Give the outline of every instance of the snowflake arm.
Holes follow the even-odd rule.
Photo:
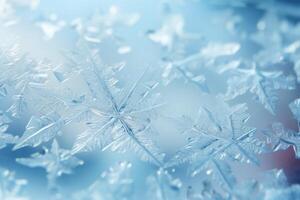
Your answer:
[[[17,143],[16,144],[13,149],[16,150],[26,146],[31,146],[35,147],[39,145],[43,142],[46,142],[50,140],[55,137],[55,136],[61,132],[61,129],[65,122],[60,117],[57,113],[52,113],[46,116],[43,116],[40,118],[33,116],[28,123],[26,127],[26,129],[22,137],[19,138]]]
[[[300,141],[298,137],[298,133],[293,130],[286,129],[283,125],[282,123],[276,122],[272,124],[272,130],[263,130],[262,132],[266,137],[268,142],[271,146],[271,150],[273,151],[284,150],[291,146],[294,148],[296,155],[297,159],[300,155],[299,156],[300,148]]]

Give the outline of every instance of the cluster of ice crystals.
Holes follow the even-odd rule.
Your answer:
[[[299,185],[289,185],[281,170],[259,171],[262,177],[243,178],[242,166],[257,169],[261,167],[261,154],[285,151],[292,146],[297,160],[300,156],[300,100],[299,96],[300,70],[300,28],[298,6],[280,1],[255,1],[247,0],[179,1],[157,0],[153,3],[144,1],[139,7],[128,1],[128,7],[118,1],[98,3],[99,9],[91,9],[93,3],[88,2],[78,10],[89,14],[65,13],[48,7],[47,3],[37,0],[0,0],[0,37],[17,32],[18,40],[0,46],[0,166],[14,170],[28,179],[27,199],[21,193],[21,188],[27,181],[16,179],[14,173],[6,169],[0,170],[0,200],[23,200],[40,198],[42,192],[45,199],[104,200],[129,200],[133,199],[158,200],[239,200],[248,199],[271,200],[300,198]],[[27,51],[29,28],[36,39],[45,59],[41,59],[33,53],[34,45]],[[47,178],[48,186],[38,186],[45,191],[37,191],[36,183],[41,179]],[[53,59],[53,50],[60,55],[60,59]],[[30,168],[43,168],[39,174]],[[66,1],[64,6],[74,6]],[[21,34],[25,26],[30,27]],[[99,161],[102,167],[96,166]]]

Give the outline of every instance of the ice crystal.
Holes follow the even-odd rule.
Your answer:
[[[139,21],[140,15],[137,13],[123,13],[121,9],[116,5],[111,5],[107,12],[100,12],[96,13],[88,20],[84,21],[79,18],[73,20],[71,24],[79,34],[88,42],[98,44],[96,43],[101,43],[104,39],[111,38],[116,41],[120,42],[122,40],[122,36],[117,31],[119,26],[126,26],[130,27],[134,25]]]
[[[295,89],[295,80],[291,75],[289,78],[284,76],[283,72],[278,70],[274,71],[266,70],[262,69],[254,63],[250,64],[250,66],[244,67],[239,67],[234,70],[235,75],[228,79],[228,88],[227,92],[225,96],[229,99],[233,99],[238,96],[242,95],[249,91],[255,95],[257,100],[267,109],[270,113],[275,114],[276,110],[276,106],[278,102],[278,89]]]
[[[7,133],[6,133],[10,123],[11,123],[11,119],[2,112],[0,110],[0,149],[4,148],[8,145],[6,144],[13,144],[17,141],[17,137],[14,137],[14,136]]]
[[[167,18],[162,26],[159,30],[153,31],[149,31],[148,34],[150,39],[158,43],[164,47],[168,48],[169,50],[173,49],[174,44],[176,39],[179,38],[183,37],[184,33],[183,30],[184,24],[184,20],[182,16],[180,15],[172,15]]]
[[[279,189],[281,190],[272,189],[268,190],[266,196],[265,195],[265,200],[276,200],[283,199],[283,198],[288,200],[292,200],[297,199],[300,195],[300,190],[299,185],[294,185],[289,188]]]
[[[242,105],[232,108],[229,115],[222,119],[218,118],[216,114],[204,107],[200,110],[198,119],[202,119],[202,121],[194,123],[187,131],[194,132],[195,136],[189,137],[188,144],[183,147],[183,149],[177,152],[173,159],[171,159],[168,165],[171,166],[186,162],[191,162],[191,175],[194,176],[204,171],[209,175],[213,173],[217,182],[223,185],[227,188],[232,189],[236,181],[232,172],[230,166],[224,158],[227,157],[234,160],[250,162],[257,164],[260,164],[256,157],[256,153],[260,153],[263,149],[263,143],[259,142],[253,135],[255,134],[255,129],[247,127],[245,123],[250,118],[246,111],[248,107]]]
[[[282,123],[278,122],[276,122],[272,124],[272,130],[266,130],[262,132],[266,135],[266,136],[268,140],[271,145],[272,151],[276,151],[282,149],[286,149],[291,146],[294,148],[295,152],[297,157],[299,157],[299,142],[298,132],[295,131],[290,129],[285,128]]]
[[[300,131],[300,123],[299,125],[300,121],[300,99],[295,99],[294,101],[289,104],[289,107],[294,116],[295,120],[296,119],[298,123],[298,131]]]
[[[164,169],[161,169],[156,172],[156,174],[148,177],[147,180],[148,185],[149,189],[148,199],[166,200],[177,199],[181,199],[183,198],[182,193],[182,182],[178,179],[173,178],[168,172],[163,170]]]
[[[37,26],[40,27],[44,34],[44,38],[47,40],[49,40],[53,38],[57,32],[59,32],[66,24],[63,20],[59,20],[57,16],[54,14],[52,14],[44,20],[39,20],[41,21],[37,23]]]
[[[73,168],[83,164],[83,161],[82,161],[75,157],[71,155],[69,150],[66,150],[59,147],[58,143],[54,140],[50,149],[45,148],[43,153],[37,153],[33,154],[30,158],[17,158],[17,162],[23,165],[25,165],[31,167],[40,167],[45,168],[46,172],[47,172],[47,176],[49,183],[49,187],[57,187],[56,183],[56,179],[62,175],[64,174],[68,174],[72,173]]]
[[[195,85],[202,91],[208,93],[210,92],[209,87],[207,83],[206,77],[203,72],[203,68],[211,69],[219,73],[223,73],[225,71],[230,70],[230,68],[234,68],[241,63],[237,60],[231,60],[230,57],[234,55],[238,52],[240,48],[240,44],[232,42],[233,43],[209,43],[201,48],[198,52],[194,54],[188,55],[182,59],[176,58],[179,56],[175,56],[175,58],[171,58],[170,60],[166,59],[164,67],[163,78],[167,78],[167,83],[176,78],[181,77],[186,81]],[[172,56],[176,55],[173,51]],[[172,71],[176,72],[172,74]]]
[[[298,102],[298,98],[291,103],[290,104],[290,109],[294,115],[294,116],[298,123],[298,130],[294,130],[287,128],[285,128],[283,124],[279,122],[274,122],[272,125],[272,129],[270,130],[263,130],[263,134],[265,135],[268,142],[271,146],[272,151],[276,151],[282,149],[286,149],[291,146],[294,148],[297,157],[299,157],[299,147],[300,143],[299,136],[299,125]]]
[[[142,80],[146,71],[142,72],[135,82],[125,91],[120,91],[117,87],[118,80],[114,78],[114,74],[123,68],[123,64],[105,68],[102,68],[102,64],[97,62],[94,57],[90,57],[85,64],[87,68],[81,72],[83,78],[89,90],[90,96],[86,96],[86,100],[90,102],[88,107],[81,107],[86,101],[78,102],[76,107],[83,108],[93,115],[92,119],[88,121],[88,128],[78,136],[73,148],[71,152],[76,153],[92,149],[96,147],[103,150],[110,149],[113,151],[123,152],[131,150],[140,156],[142,160],[148,160],[153,162],[158,165],[162,165],[163,154],[159,150],[149,136],[153,131],[151,128],[151,119],[149,114],[154,110],[160,107],[161,103],[155,103],[157,95],[155,95],[154,90],[158,83],[154,82],[146,82]]]
[[[26,131],[24,132],[23,136],[18,139],[17,143],[14,147],[15,150],[21,148],[25,146],[31,146],[35,147],[39,145],[43,142],[47,142],[58,134],[59,134],[61,128],[64,123],[64,122],[60,117],[59,115],[55,113],[51,113],[51,114],[47,116],[43,116],[39,118],[34,116],[32,117],[31,118],[26,127]]]
[[[23,186],[27,184],[27,181],[23,179],[16,179],[14,173],[8,170],[0,168],[0,186],[1,184],[0,191],[0,198],[4,200],[26,200],[30,199],[26,197],[22,195],[21,196],[21,191],[23,187]]]
[[[287,188],[286,187],[285,177],[282,170],[272,170],[264,175],[265,178],[264,181],[248,180],[236,186],[232,192],[228,194],[225,194],[219,191],[218,188],[213,186],[210,182],[206,180],[202,182],[202,186],[200,187],[199,192],[190,186],[187,191],[187,199],[190,200],[206,200],[204,199],[213,200],[221,200],[230,199],[234,200],[239,199],[243,199],[247,200],[253,199],[264,200],[269,198],[273,195],[270,192],[275,189]],[[282,195],[282,191],[279,191],[278,194],[275,194],[274,197],[279,194]]]
[[[30,99],[32,90],[36,88],[41,88],[46,80],[47,74],[49,67],[41,63],[35,61],[29,58],[25,55],[20,52],[20,48],[18,45],[14,45],[13,47],[5,51],[1,51],[1,63],[0,68],[2,73],[1,73],[0,77],[2,96],[4,96],[7,94],[8,88],[13,88],[13,103],[8,110],[13,116],[18,117],[26,111],[28,102],[27,103],[27,99]]]
[[[92,184],[87,190],[87,192],[83,191],[75,195],[74,194],[74,199],[83,200],[95,200],[102,199],[113,200],[124,199],[122,200],[130,199],[133,195],[133,189],[134,181],[131,176],[131,170],[132,164],[128,162],[124,161],[117,165],[112,167],[108,170],[102,173],[99,179]]]

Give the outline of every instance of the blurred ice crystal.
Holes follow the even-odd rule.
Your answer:
[[[40,167],[45,168],[46,172],[47,172],[47,176],[49,183],[49,187],[51,188],[55,188],[57,187],[56,183],[56,179],[62,175],[64,174],[68,174],[72,173],[72,169],[78,166],[83,164],[84,162],[75,157],[71,155],[69,151],[64,149],[61,149],[55,139],[52,144],[51,149],[45,149],[43,154],[37,153],[33,154],[30,158],[17,158],[17,162],[24,165],[31,167]]]
[[[26,197],[21,195],[21,190],[23,187],[23,186],[27,184],[27,181],[23,179],[16,179],[14,173],[6,169],[2,169],[1,167],[0,172],[0,186],[1,184],[0,191],[0,198],[3,200],[28,200],[30,199]]]
[[[0,149],[4,148],[8,145],[6,144],[13,144],[17,141],[17,137],[14,137],[14,136],[7,133],[6,133],[8,129],[9,125],[12,121],[6,114],[0,111]]]
[[[148,193],[148,199],[155,199],[159,200],[170,199],[178,200],[184,198],[182,192],[182,182],[178,179],[173,178],[168,172],[163,170],[164,169],[161,169],[157,171],[155,175],[150,175],[152,176],[147,177]]]
[[[121,54],[125,54],[130,53],[131,49],[131,47],[129,46],[123,46],[119,48],[118,49],[118,53]]]
[[[240,48],[240,44],[236,43],[219,44],[215,44],[211,43],[213,44],[209,44],[200,51],[200,54],[205,58],[216,58],[216,57],[232,55],[238,52]]]
[[[87,20],[83,20],[79,18],[74,19],[71,23],[71,27],[74,27],[77,32],[87,41],[93,43],[100,43],[103,39],[108,38],[112,38],[118,40],[123,37],[116,31],[119,26],[123,26],[130,27],[134,25],[139,21],[140,17],[139,13],[129,13],[131,14],[121,12],[120,8],[116,5],[111,5],[107,12],[98,12],[94,14],[91,18]]]
[[[0,18],[4,18],[8,16],[13,13],[13,10],[11,6],[8,2],[7,0],[1,0],[0,3]]]
[[[40,0],[11,0],[20,6],[28,7],[32,10],[36,9],[39,5],[40,4]]]
[[[263,132],[267,138],[267,139],[270,144],[272,151],[277,151],[281,149],[286,149],[291,146],[294,148],[297,159],[300,155],[300,146],[299,133],[296,131],[285,128],[282,123],[278,122],[274,122],[272,125],[272,130],[267,130],[263,131]]]
[[[173,47],[174,39],[175,41],[176,37],[180,37],[183,35],[184,21],[183,17],[180,15],[172,15],[165,19],[164,24],[162,24],[161,28],[156,31],[152,31],[147,34],[149,34],[149,38],[155,42],[156,42],[169,49],[170,49]]]
[[[291,200],[297,199],[300,195],[300,190],[299,185],[295,185],[288,188],[280,189],[281,190],[272,189],[268,190],[265,197],[265,200],[278,200],[282,199]]]
[[[34,146],[34,147],[41,144],[42,142],[46,142],[53,138],[56,135],[60,133],[60,129],[64,124],[64,122],[57,113],[51,113],[50,115],[44,116],[40,118],[33,116],[28,123],[26,127],[26,129],[22,137],[19,138],[16,145],[14,147],[15,150],[21,148],[25,146]]]
[[[86,190],[80,192],[74,195],[74,199],[83,200],[97,200],[102,199],[111,200],[115,200],[119,199],[128,200],[133,196],[134,181],[131,176],[132,176],[132,169],[131,171],[132,164],[128,162],[124,161],[112,167],[108,170],[102,173],[98,180],[97,180]]]
[[[300,120],[300,99],[298,99],[300,98],[296,99],[292,102],[289,104],[289,107],[293,114],[295,118],[298,122],[299,124]]]
[[[45,36],[44,38],[47,40],[49,40],[53,38],[57,32],[58,32],[66,25],[65,21],[61,20],[59,20],[57,16],[55,14],[51,14],[48,18],[37,23],[37,26],[39,26],[43,32]]]

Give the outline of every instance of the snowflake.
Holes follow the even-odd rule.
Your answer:
[[[232,189],[235,183],[236,182],[230,166],[225,159],[225,157],[242,162],[249,162],[259,164],[256,154],[262,152],[264,144],[257,139],[255,135],[255,129],[246,126],[246,123],[250,116],[246,113],[247,107],[243,104],[238,106],[231,108],[226,117],[220,117],[215,113],[204,107],[200,110],[198,119],[202,120],[199,122],[194,122],[190,128],[185,131],[185,134],[192,132],[195,136],[189,137],[188,144],[176,153],[174,157],[169,162],[166,166],[173,166],[187,162],[191,162],[190,173],[193,177],[204,171],[209,175],[213,173],[216,181],[226,188]]]
[[[248,91],[254,94],[260,103],[271,113],[275,116],[275,111],[279,98],[277,92],[278,89],[287,89],[291,90],[295,88],[295,80],[293,76],[285,76],[282,71],[276,70],[268,70],[262,69],[254,63],[249,66],[245,68],[240,67],[235,69],[233,72],[234,75],[228,79],[227,84],[228,82],[228,89],[225,95],[227,99],[233,99],[248,92]]]
[[[102,67],[95,56],[86,58],[86,63],[81,65],[86,69],[80,71],[83,79],[89,91],[86,95],[86,99],[89,103],[88,112],[93,114],[92,119],[87,121],[88,128],[78,136],[76,141],[72,150],[73,154],[83,151],[94,149],[96,147],[104,150],[109,148],[113,151],[123,152],[132,150],[142,158],[140,159],[151,161],[158,165],[162,165],[163,155],[155,145],[150,136],[153,131],[151,128],[151,113],[161,106],[161,103],[156,103],[157,96],[153,92],[158,83],[154,81],[148,83],[142,79],[147,70],[143,72],[137,80],[127,90],[118,88],[117,85],[120,82],[115,78],[115,74],[123,68],[117,65],[117,68],[111,67]],[[87,109],[82,106],[86,101],[76,103],[78,108],[83,108],[85,112]]]

